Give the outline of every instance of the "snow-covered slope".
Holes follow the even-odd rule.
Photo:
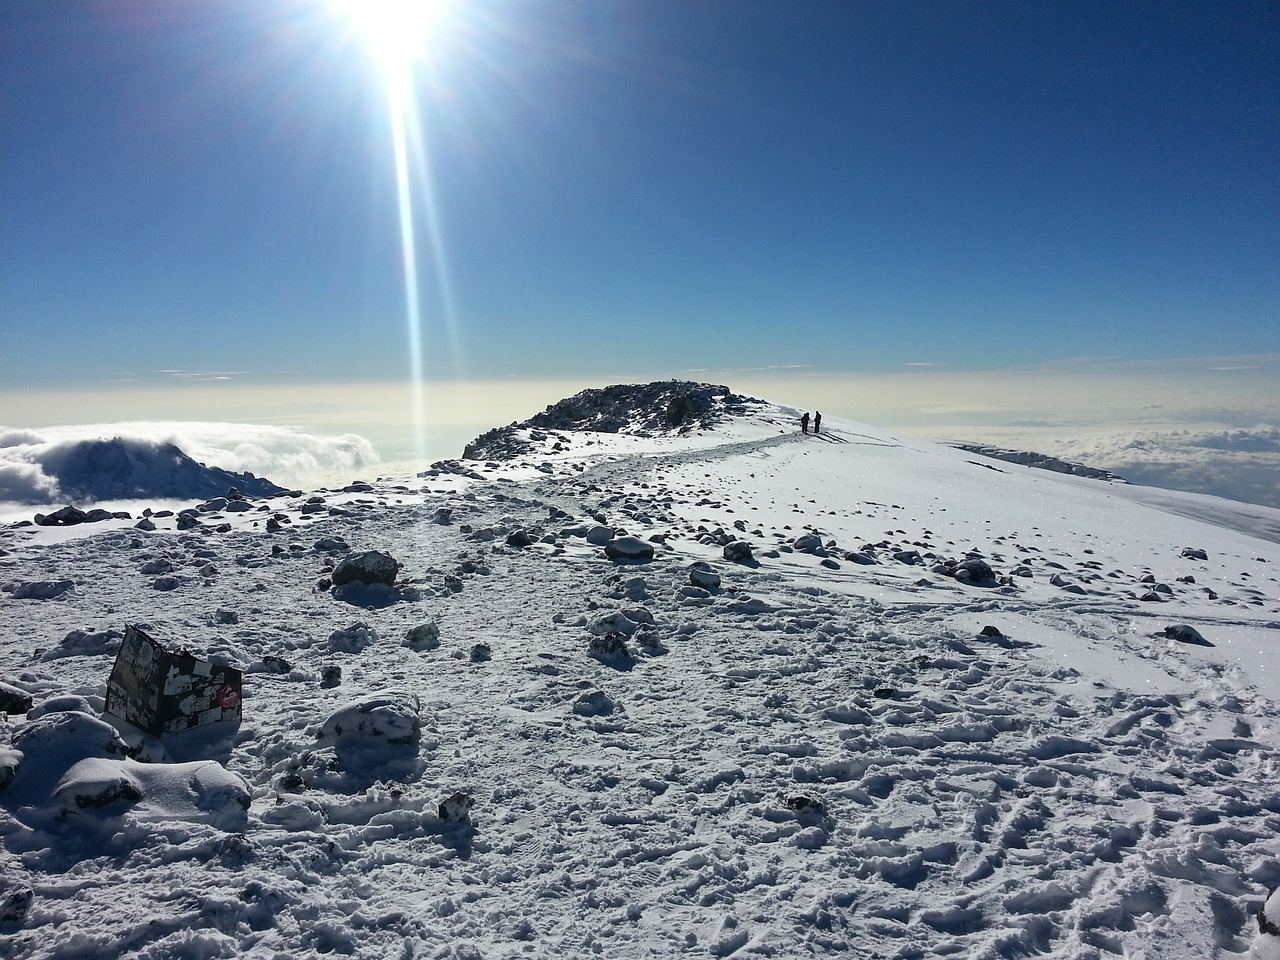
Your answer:
[[[0,530],[0,675],[15,697],[0,749],[0,829],[0,934],[17,957],[584,957],[747,956],[1198,958],[1244,957],[1259,929],[1255,916],[1279,879],[1280,593],[1273,542],[1214,522],[1218,500],[1171,494],[1143,504],[1127,486],[1033,470],[827,418],[820,435],[800,435],[794,409],[750,402],[693,425],[656,423],[602,434],[550,423],[512,427],[478,459],[442,464],[423,475],[237,506],[215,501],[141,531],[122,519],[66,531],[30,526]],[[245,670],[242,723],[156,740],[97,721],[123,625]],[[392,584],[349,580],[367,550],[398,560]]]

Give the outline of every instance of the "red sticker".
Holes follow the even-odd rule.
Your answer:
[[[240,703],[241,699],[241,695],[231,685],[224,685],[219,691],[217,697],[218,702],[221,708],[226,709],[232,709]]]

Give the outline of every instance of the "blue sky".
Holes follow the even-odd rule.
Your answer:
[[[902,370],[915,363],[963,371],[1024,366],[1083,356],[1131,360],[1280,353],[1280,11],[1268,2],[732,2],[479,0],[442,7],[417,81],[420,109],[440,248],[433,257],[425,215],[418,222],[426,371],[432,378],[604,377],[779,366],[825,373]],[[389,122],[379,75],[335,3],[313,0],[186,2],[9,0],[0,13],[0,177],[0,374],[9,389],[55,388],[213,372],[254,384],[395,381],[408,371]]]

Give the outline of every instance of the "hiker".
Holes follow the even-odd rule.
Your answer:
[[[819,433],[822,416],[820,412],[815,412],[813,420],[813,432],[815,435]]]
[[[810,417],[809,413],[805,411],[800,419],[803,434],[807,434]]]

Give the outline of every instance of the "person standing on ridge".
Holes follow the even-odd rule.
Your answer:
[[[809,413],[805,411],[800,419],[803,434],[807,434],[810,417]]]
[[[815,435],[819,433],[822,416],[820,412],[815,412],[813,420],[813,432]]]

